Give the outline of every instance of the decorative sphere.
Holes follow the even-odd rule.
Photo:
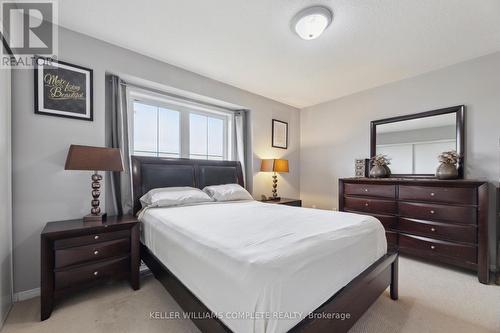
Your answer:
[[[101,211],[100,207],[94,207],[91,209],[91,213],[95,215],[98,215]]]
[[[93,174],[91,177],[92,180],[96,182],[101,180],[102,178],[103,177],[97,174]]]

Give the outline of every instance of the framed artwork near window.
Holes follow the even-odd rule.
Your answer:
[[[272,147],[286,149],[288,148],[288,123],[279,120],[273,119],[272,120]]]
[[[34,73],[35,109],[36,114],[73,118],[91,121],[93,120],[93,70],[87,68],[51,59],[41,57],[37,57]]]

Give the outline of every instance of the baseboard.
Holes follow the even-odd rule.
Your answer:
[[[9,309],[6,311],[4,316],[2,317],[4,318],[0,318],[0,331],[1,331],[5,322],[6,321],[9,314],[12,308],[13,304],[12,303],[9,305]]]
[[[13,298],[13,302],[18,302],[26,300],[40,296],[40,288],[36,288],[34,289],[29,290],[18,292],[19,293],[14,293]]]

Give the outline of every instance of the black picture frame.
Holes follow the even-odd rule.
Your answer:
[[[77,119],[89,121],[93,121],[93,71],[92,69],[52,59],[37,56],[34,68],[34,99],[35,97],[34,110],[35,114]],[[53,76],[47,79],[48,74]]]
[[[283,149],[287,149],[288,147],[288,123],[286,122],[275,119],[272,119],[272,147],[277,148]],[[283,135],[283,130],[284,132],[284,138],[282,137],[276,137],[279,135]]]
[[[414,114],[406,115],[372,121],[370,125],[370,157],[374,157],[377,153],[376,148],[377,126],[384,124],[402,121],[422,118],[446,114],[452,113],[456,113],[456,151],[461,158],[459,159],[457,168],[458,170],[458,179],[464,179],[465,153],[465,104],[456,106],[433,110]],[[434,174],[392,174],[391,177],[418,178],[436,178]]]

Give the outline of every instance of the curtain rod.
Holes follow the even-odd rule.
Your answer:
[[[120,84],[126,86],[134,87],[140,89],[152,92],[157,94],[175,98],[202,105],[221,109],[233,112],[246,111],[245,109],[233,109],[215,104],[210,103],[191,98],[163,91],[153,88],[132,83],[127,82],[120,79]]]

